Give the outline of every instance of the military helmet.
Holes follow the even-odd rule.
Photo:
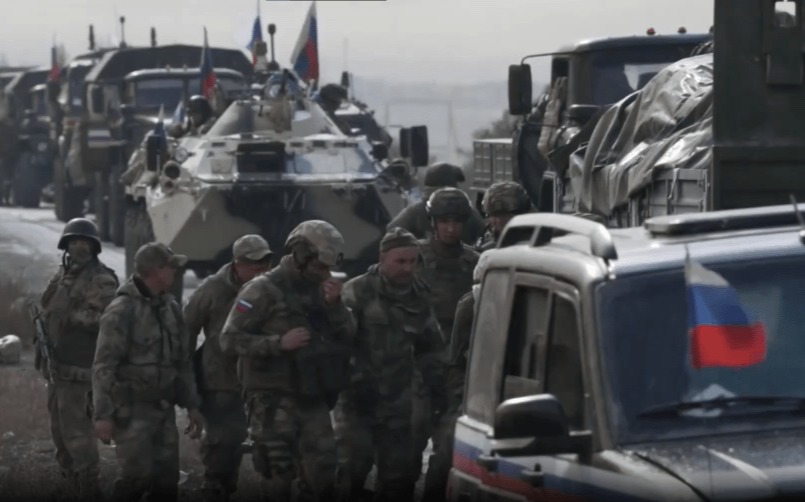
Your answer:
[[[453,217],[462,220],[468,220],[472,213],[472,209],[470,200],[466,193],[457,188],[449,187],[445,187],[434,191],[429,198],[426,204],[427,213],[430,218],[445,217]]]
[[[521,185],[512,181],[503,181],[491,185],[485,192],[482,202],[483,211],[488,215],[504,213],[522,214],[529,211],[531,207],[530,201],[527,193]]]
[[[345,244],[343,237],[339,231],[331,224],[321,220],[309,220],[300,224],[289,234],[284,246],[287,253],[301,250],[306,259],[317,259],[327,266],[337,266],[342,261]]]
[[[456,187],[461,183],[465,181],[465,177],[462,169],[458,166],[443,162],[430,165],[426,171],[423,182],[424,186],[429,187]]]
[[[75,238],[84,238],[90,240],[93,244],[95,254],[101,253],[101,242],[99,236],[99,231],[95,223],[88,219],[84,218],[75,218],[67,222],[63,230],[62,234],[58,243],[57,248],[61,250],[66,250],[70,239]]]
[[[208,99],[200,95],[194,95],[189,99],[187,110],[188,114],[198,113],[202,115],[202,123],[205,122],[211,118],[213,113],[211,105]]]

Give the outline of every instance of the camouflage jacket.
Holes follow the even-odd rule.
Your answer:
[[[467,367],[475,303],[472,290],[459,300],[455,316],[449,352],[448,380],[448,393],[450,400],[450,408],[453,412],[458,409],[462,401]]]
[[[406,229],[419,239],[429,239],[432,235],[432,226],[427,213],[426,205],[426,201],[421,200],[404,208],[387,226],[387,230],[399,227]],[[462,241],[468,245],[474,245],[484,232],[484,221],[478,212],[473,207],[472,215],[464,226]]]
[[[151,296],[137,278],[131,277],[117,290],[117,295],[102,316],[92,375],[94,419],[110,419],[120,407],[137,402],[154,402],[167,401],[187,409],[199,408],[200,403],[192,368],[192,350],[185,330],[180,307],[172,295],[166,293],[155,297]]]
[[[429,302],[426,284],[416,280],[410,293],[402,294],[393,291],[379,273],[377,265],[373,265],[366,273],[347,282],[343,291],[344,301],[356,317],[357,327],[350,388],[346,395],[357,409],[364,409],[385,422],[401,417],[411,417],[412,387],[416,365],[433,397],[442,407],[446,404],[445,387],[445,362],[442,357],[445,346],[442,334]]]
[[[221,331],[237,296],[240,286],[236,281],[231,263],[225,265],[215,274],[205,279],[192,294],[185,305],[183,313],[190,338],[190,347],[195,349],[200,331],[204,329],[205,339],[201,348],[200,361],[196,358],[196,364],[200,364],[201,368],[196,368],[196,372],[200,377],[199,390],[222,391],[240,391],[236,373],[237,357],[223,353],[220,342]]]
[[[454,317],[459,299],[472,288],[473,272],[480,255],[467,245],[453,246],[446,246],[434,239],[420,240],[420,246],[422,257],[418,271],[419,275],[429,285],[435,313],[443,332],[447,337],[451,336]]]
[[[320,343],[325,336],[328,340],[348,341],[354,337],[356,328],[352,314],[342,300],[332,307],[323,303],[320,285],[308,283],[302,279],[295,267],[292,255],[283,257],[275,269],[252,280],[242,288],[222,330],[221,345],[225,353],[239,356],[238,367],[238,378],[244,390],[272,390],[296,395],[300,390],[299,383],[300,370],[314,369],[300,362],[304,355],[322,348],[325,362],[327,358],[325,343]],[[307,348],[285,353],[280,346],[280,337],[296,327],[305,327],[311,332],[311,341]]]
[[[78,270],[61,267],[50,281],[40,300],[43,309],[48,336],[53,347],[53,357],[56,364],[88,369],[92,367],[101,316],[104,310],[111,302],[119,285],[118,279],[114,271],[96,259]],[[81,380],[89,380],[89,375]]]

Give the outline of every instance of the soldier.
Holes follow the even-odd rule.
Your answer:
[[[297,480],[298,493],[308,499],[331,500],[335,495],[336,450],[330,413],[347,378],[349,351],[344,345],[354,338],[356,326],[353,316],[341,298],[342,284],[331,277],[331,270],[343,260],[344,237],[331,225],[318,219],[300,223],[289,235],[285,244],[286,254],[276,268],[245,285],[240,292],[222,331],[221,342],[224,353],[239,355],[238,372],[247,403],[250,436],[254,443],[252,455],[255,468],[264,478],[263,485],[271,501],[289,501],[293,484]]]
[[[502,231],[506,225],[514,216],[531,212],[531,204],[527,193],[521,185],[512,181],[503,181],[491,185],[485,193],[482,202],[482,208],[488,220],[488,225],[485,233],[478,241],[475,246],[476,251],[483,252],[495,247]]]
[[[424,178],[424,184],[423,199],[403,209],[387,226],[387,230],[399,227],[406,229],[419,239],[424,239],[431,235],[432,229],[426,207],[426,202],[433,192],[440,188],[447,187],[457,188],[458,184],[465,181],[464,173],[460,167],[446,163],[438,163],[429,167]],[[471,207],[470,214],[463,228],[462,240],[467,244],[473,244],[482,236],[484,229],[483,219],[477,211]]]
[[[149,500],[176,500],[178,494],[179,466],[178,435],[174,406],[178,405],[188,410],[188,428],[184,431],[194,439],[201,435],[203,419],[199,411],[200,400],[198,396],[192,368],[192,350],[184,329],[181,308],[169,291],[178,270],[186,265],[188,257],[174,254],[165,244],[152,242],[142,246],[134,256],[135,273],[118,289],[116,297],[103,314],[92,375],[95,430],[99,438],[106,443],[114,440],[120,470],[111,500],[134,501],[149,491]]]
[[[423,260],[418,272],[430,287],[432,300],[437,319],[444,334],[451,334],[458,299],[471,289],[473,270],[478,260],[479,254],[460,241],[464,226],[471,216],[471,202],[464,192],[455,188],[442,188],[433,193],[427,203],[427,210],[433,230],[433,236],[429,239],[420,241]],[[444,493],[451,459],[441,458],[440,453],[442,434],[434,430],[429,419],[432,415],[427,406],[428,401],[422,385],[418,382],[414,417],[415,439],[415,464],[421,471],[421,456],[429,437],[433,436],[434,452],[430,459],[425,483],[426,497],[430,493]],[[419,470],[413,474],[418,477]]]
[[[241,444],[246,438],[247,425],[236,372],[237,357],[222,354],[220,343],[220,333],[241,286],[261,274],[269,270],[272,253],[267,242],[261,236],[252,234],[241,237],[233,244],[233,261],[225,265],[215,274],[202,282],[189,299],[184,309],[184,318],[189,330],[191,348],[196,347],[198,335],[203,328],[205,337],[202,347],[196,352],[195,365],[198,386],[202,400],[201,411],[206,421],[206,430],[201,442],[201,457],[205,467],[203,487],[204,496],[208,500],[227,500],[237,487],[238,473],[242,457]]]
[[[349,493],[348,500],[358,500],[373,463],[377,463],[377,479],[374,500],[413,500],[415,479],[411,478],[412,422],[413,405],[412,384],[416,364],[420,368],[434,415],[438,416],[448,406],[445,391],[443,353],[445,345],[439,326],[429,302],[427,285],[414,275],[419,255],[418,243],[412,233],[396,227],[381,240],[379,263],[370,267],[367,273],[351,280],[344,287],[344,301],[352,310],[358,324],[350,387],[342,395],[336,410],[337,427],[336,431],[344,476],[343,494]]]
[[[101,315],[114,297],[118,284],[118,279],[114,271],[104,265],[98,258],[102,249],[95,223],[83,218],[76,218],[66,224],[57,247],[64,251],[61,267],[49,283],[41,298],[48,338],[53,349],[51,356],[52,384],[48,384],[48,407],[52,440],[56,447],[56,457],[64,476],[70,480],[79,499],[98,497],[98,449],[91,419],[86,413],[88,396],[91,390],[91,369],[97,341]],[[38,359],[37,364],[47,372],[45,362]]]
[[[204,96],[198,95],[194,95],[189,99],[187,107],[187,122],[184,124],[178,124],[172,128],[171,134],[176,138],[180,138],[186,135],[200,135],[204,134],[211,128],[215,121],[213,109],[209,101]]]

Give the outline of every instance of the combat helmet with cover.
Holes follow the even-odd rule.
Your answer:
[[[74,238],[83,238],[92,242],[93,250],[94,254],[100,254],[102,247],[99,235],[98,227],[91,220],[84,218],[74,218],[66,223],[57,246],[58,249],[66,251],[69,241]]]
[[[529,212],[531,208],[531,204],[527,193],[521,185],[512,181],[503,181],[491,185],[485,192],[482,202],[482,206],[484,213],[488,216],[499,214],[523,214]]]
[[[432,219],[442,217],[451,217],[461,221],[465,221],[470,218],[472,212],[472,208],[470,200],[466,193],[457,188],[449,187],[445,187],[434,191],[429,198],[426,205],[428,216]]]
[[[339,265],[343,259],[343,255],[345,244],[343,237],[339,231],[331,224],[322,220],[309,220],[298,225],[288,236],[285,243],[285,251],[294,254],[305,263],[317,258],[323,264],[332,267]]]

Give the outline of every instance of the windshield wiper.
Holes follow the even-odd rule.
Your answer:
[[[698,401],[681,401],[652,406],[638,413],[637,418],[677,416],[686,411],[695,410],[722,410],[749,407],[753,413],[759,408],[772,408],[776,411],[805,411],[805,397],[793,396],[735,396],[731,397],[721,397]]]

